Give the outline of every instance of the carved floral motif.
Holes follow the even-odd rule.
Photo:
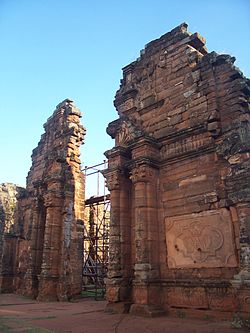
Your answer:
[[[218,229],[212,229],[210,225],[203,225],[202,223],[198,223],[194,222],[190,226],[184,227],[182,231],[176,235],[175,240],[175,248],[181,252],[185,258],[191,258],[194,263],[201,263],[207,260],[208,256],[216,256],[216,251],[222,247],[224,240],[222,232]]]
[[[219,211],[209,211],[196,214],[185,215],[181,216],[166,218],[166,236],[168,251],[168,265],[170,268],[193,267],[233,267],[237,266],[232,237],[232,228],[230,215],[225,208]]]

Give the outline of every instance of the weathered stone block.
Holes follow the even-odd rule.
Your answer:
[[[178,288],[169,288],[167,293],[168,301],[171,306],[182,308],[197,308],[202,309],[200,308],[207,309],[208,307],[208,302],[206,293],[204,288],[180,287],[176,287]]]

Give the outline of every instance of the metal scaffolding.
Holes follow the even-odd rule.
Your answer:
[[[84,236],[84,244],[83,281],[83,296],[93,296],[97,299],[103,299],[105,295],[105,280],[107,275],[109,248],[109,233],[110,211],[110,196],[107,192],[104,182],[101,181],[103,176],[101,172],[106,168],[106,160],[104,162],[93,166],[84,168],[86,183],[88,180],[88,176],[95,175],[96,179],[96,189],[97,195],[91,197],[85,201],[85,213]],[[104,185],[101,191],[101,185]]]

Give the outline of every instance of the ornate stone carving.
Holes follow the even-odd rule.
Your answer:
[[[113,138],[115,138],[116,142],[116,146],[127,146],[129,142],[133,140],[137,137],[142,136],[143,134],[142,130],[140,129],[140,125],[135,117],[131,118],[123,116],[123,117],[112,122],[108,124],[107,133]]]
[[[106,186],[107,186],[109,191],[110,191],[121,188],[120,187],[120,184],[121,170],[117,169],[110,172],[105,172],[103,173],[105,178],[106,178]]]
[[[194,214],[166,218],[166,235],[168,254],[168,265],[170,268],[199,267],[236,267],[237,265],[233,243],[232,232],[232,224],[229,212],[225,209],[221,209],[220,211],[210,211]]]
[[[123,121],[120,126],[120,128],[117,133],[116,138],[117,145],[121,145],[122,146],[127,144],[130,140],[134,139],[136,135],[135,134],[134,128],[127,122]]]
[[[133,183],[140,182],[149,182],[153,180],[155,176],[155,172],[153,168],[145,164],[140,164],[142,165],[135,165],[130,174],[130,178]]]
[[[200,149],[211,146],[213,142],[213,138],[211,138],[207,132],[205,135],[204,133],[200,134],[192,135],[184,139],[178,140],[163,146],[160,152],[161,158],[164,159],[172,158],[178,156],[188,153],[194,152],[199,150]]]

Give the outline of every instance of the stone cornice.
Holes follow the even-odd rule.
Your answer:
[[[105,154],[106,158],[111,159],[118,156],[122,156],[128,158],[130,154],[130,150],[127,147],[117,146],[109,150],[105,151],[104,156]]]
[[[137,158],[139,159],[132,160],[126,163],[125,166],[127,169],[127,170],[131,171],[133,169],[138,167],[142,165],[147,166],[156,169],[160,168],[159,167],[159,161],[158,161],[151,159],[143,157],[141,158]]]
[[[129,148],[134,149],[136,146],[136,148],[142,146],[146,144],[148,144],[153,147],[157,149],[161,148],[162,144],[157,141],[154,137],[145,135],[137,138],[136,139],[136,140],[130,142]]]
[[[181,162],[185,160],[189,160],[190,159],[204,154],[205,153],[209,153],[217,151],[215,145],[211,146],[207,145],[206,146],[200,147],[196,150],[186,152],[174,155],[174,156],[164,158],[162,157],[160,164],[162,166],[166,164],[172,164]]]
[[[177,131],[174,132],[165,136],[160,140],[159,141],[163,143],[164,141],[164,143],[169,141],[170,142],[174,142],[180,138],[185,138],[190,136],[191,135],[207,132],[207,125],[205,122],[204,124],[200,124],[196,126],[190,127]]]
[[[214,139],[210,136],[208,132],[204,133],[194,134],[187,137],[179,137],[179,140],[173,141],[167,143],[162,147],[160,152],[161,160],[162,161],[178,158],[178,159],[183,158],[187,155],[198,155],[203,152],[210,150],[215,150],[215,146]]]

